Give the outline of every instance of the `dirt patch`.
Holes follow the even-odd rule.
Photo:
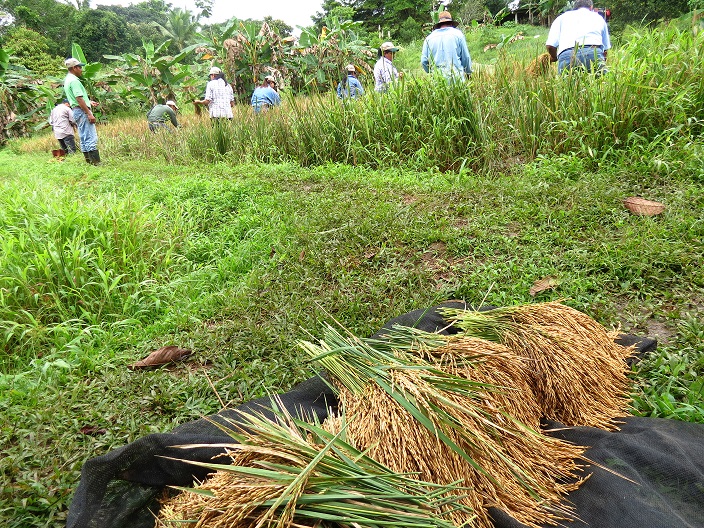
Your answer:
[[[657,339],[658,343],[663,345],[668,344],[676,332],[668,328],[665,323],[654,319],[648,319],[645,324],[647,336],[653,338]]]

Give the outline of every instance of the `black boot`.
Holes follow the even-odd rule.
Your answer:
[[[93,163],[91,157],[90,152],[83,152],[85,160],[87,163],[91,164]]]
[[[94,165],[98,165],[102,162],[101,161],[98,149],[91,151],[87,154],[89,154],[91,159],[91,163]]]

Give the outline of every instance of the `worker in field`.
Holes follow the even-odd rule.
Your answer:
[[[67,99],[63,99],[51,112],[48,122],[52,127],[54,135],[60,145],[62,151],[69,155],[75,153],[76,149],[74,130],[76,126],[72,109]]]
[[[398,71],[393,64],[394,54],[398,51],[398,47],[394,46],[392,42],[386,41],[380,47],[380,57],[374,67],[375,91],[380,92],[386,92],[392,84],[403,78],[403,73]]]
[[[83,68],[85,64],[72,57],[65,60],[65,65],[68,71],[64,81],[64,93],[72,109],[79,135],[80,148],[84,155],[86,162],[94,165],[98,165],[101,161],[98,149],[98,138],[96,126],[96,119],[91,109],[98,104],[90,101],[88,94],[80,79],[83,75]]]
[[[433,69],[437,69],[447,80],[463,80],[471,74],[472,63],[465,36],[463,32],[457,29],[458,23],[452,19],[452,15],[447,10],[439,13],[438,22],[433,26],[433,30],[424,41],[421,56],[421,66],[427,74]]]
[[[203,99],[194,101],[194,105],[200,105],[207,106],[211,119],[218,119],[222,118],[229,119],[233,119],[234,97],[234,92],[232,87],[227,81],[222,70],[218,67],[212,66],[209,72],[209,80],[206,86],[205,95]]]
[[[177,128],[180,126],[178,122],[176,113],[179,108],[173,100],[169,100],[162,104],[157,104],[147,113],[147,119],[149,130],[155,133],[159,130],[165,130],[169,128],[168,122],[170,121],[173,126]]]
[[[337,94],[340,99],[353,98],[357,98],[364,94],[364,90],[360,82],[356,76],[356,68],[352,63],[346,66],[346,79],[337,84]]]
[[[593,0],[576,0],[573,9],[557,17],[551,26],[546,43],[546,47],[552,62],[558,61],[558,72],[566,71],[577,68],[601,74],[606,72],[606,62],[607,52],[611,47],[609,32],[605,19],[593,10]]]
[[[267,110],[271,107],[277,106],[281,103],[281,99],[278,93],[270,84],[275,83],[275,77],[271,76],[266,76],[262,84],[255,89],[251,98],[251,104],[254,111],[258,114]]]

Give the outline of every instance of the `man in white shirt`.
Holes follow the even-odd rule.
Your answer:
[[[606,58],[607,52],[611,47],[608,28],[604,18],[593,10],[593,0],[576,0],[573,9],[557,17],[551,26],[546,43],[547,50],[553,62],[558,61],[558,73],[574,68],[581,68],[601,74],[606,72]]]
[[[384,42],[380,47],[380,51],[381,55],[374,68],[375,91],[380,92],[386,92],[390,86],[402,77],[402,73],[398,72],[392,61],[395,53],[399,50],[390,42]]]

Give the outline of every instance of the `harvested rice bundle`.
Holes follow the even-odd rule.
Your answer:
[[[455,490],[455,486],[438,486],[394,473],[344,441],[345,421],[336,420],[335,426],[340,429],[335,435],[317,425],[305,423],[277,410],[278,420],[272,421],[260,415],[244,415],[244,423],[232,425],[228,432],[233,438],[234,443],[204,446],[225,448],[231,464],[191,463],[212,469],[215,473],[194,489],[187,489],[178,495],[163,502],[160,510],[159,527],[187,526],[195,528],[315,527],[323,521],[345,528],[392,525],[414,528],[454,528],[441,511],[448,508],[464,510],[466,516],[471,519],[471,512],[457,502],[448,504],[446,496]]]
[[[547,52],[540,55],[533,60],[526,68],[526,73],[533,77],[537,77],[545,75],[550,71],[551,61],[551,56]]]
[[[570,510],[559,503],[566,492],[577,488],[575,459],[582,455],[583,449],[543,435],[538,430],[540,411],[533,397],[519,358],[500,345],[475,339],[453,339],[397,326],[387,342],[345,338],[329,327],[319,346],[306,342],[304,348],[328,370],[339,389],[340,401],[349,419],[347,436],[354,445],[394,471],[415,473],[421,479],[442,484],[459,481],[463,488],[461,501],[478,515],[472,524],[459,512],[452,513],[453,523],[488,528],[493,526],[487,512],[488,507],[497,506],[529,527],[570,518]]]
[[[482,312],[470,310],[446,310],[444,314],[468,335],[504,344],[515,353],[529,362],[527,366],[531,376],[531,385],[545,417],[570,426],[592,426],[610,430],[617,429],[614,419],[626,415],[630,401],[628,396],[630,383],[627,376],[628,368],[625,360],[633,354],[633,349],[615,343],[613,334],[609,334],[600,324],[585,314],[558,302],[545,303],[501,308]]]

